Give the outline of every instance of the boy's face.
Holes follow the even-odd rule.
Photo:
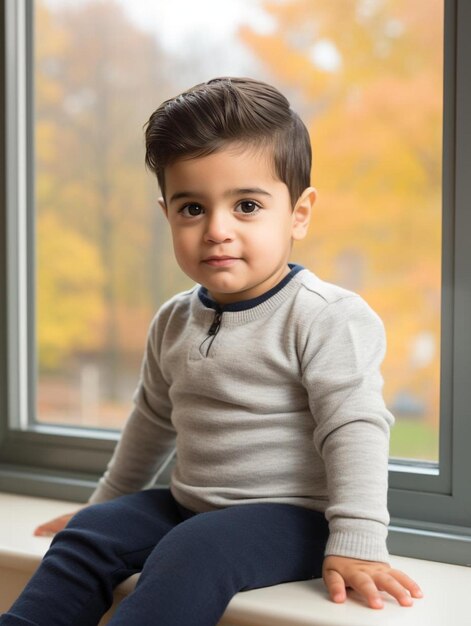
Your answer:
[[[288,261],[293,240],[303,238],[307,230],[311,208],[317,194],[313,188],[306,189],[292,211],[288,187],[274,176],[270,153],[267,149],[255,151],[231,145],[209,156],[177,161],[165,169],[166,201],[160,200],[171,228],[176,259],[184,273],[205,287],[216,301],[222,304],[253,298],[261,295],[274,286],[289,272]]]

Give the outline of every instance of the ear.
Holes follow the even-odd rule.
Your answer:
[[[158,203],[163,211],[164,215],[168,218],[168,211],[166,206],[165,201],[163,197],[161,197],[158,199]]]
[[[297,201],[292,213],[292,240],[301,240],[306,236],[309,225],[312,212],[312,208],[317,198],[317,190],[313,187],[307,187],[302,193]]]

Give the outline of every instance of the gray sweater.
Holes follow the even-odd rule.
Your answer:
[[[387,494],[389,428],[394,420],[383,402],[380,366],[386,348],[382,321],[358,295],[320,280],[307,269],[295,270],[277,287],[260,299],[223,307],[221,322],[198,286],[175,296],[160,308],[150,327],[140,380],[134,399],[135,404],[107,470],[90,501],[100,502],[148,487],[176,448],[177,455],[170,486],[173,496],[184,506],[198,512],[258,501],[288,503],[324,512],[331,530],[325,553],[388,562],[386,540],[388,523]]]

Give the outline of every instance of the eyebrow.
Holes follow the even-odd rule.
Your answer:
[[[248,194],[253,194],[264,195],[269,197],[273,197],[270,193],[263,189],[258,187],[251,187],[247,188],[238,188],[230,189],[224,192],[223,195],[224,198],[228,197],[241,195]],[[171,196],[169,203],[171,203],[179,199],[189,198],[204,199],[205,195],[200,193],[189,191],[180,191],[182,192],[177,192]]]

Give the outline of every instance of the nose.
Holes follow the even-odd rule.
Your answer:
[[[232,241],[234,237],[232,230],[231,220],[229,216],[222,211],[214,211],[209,214],[206,221],[206,227],[204,237],[205,242],[210,243],[223,243]]]

